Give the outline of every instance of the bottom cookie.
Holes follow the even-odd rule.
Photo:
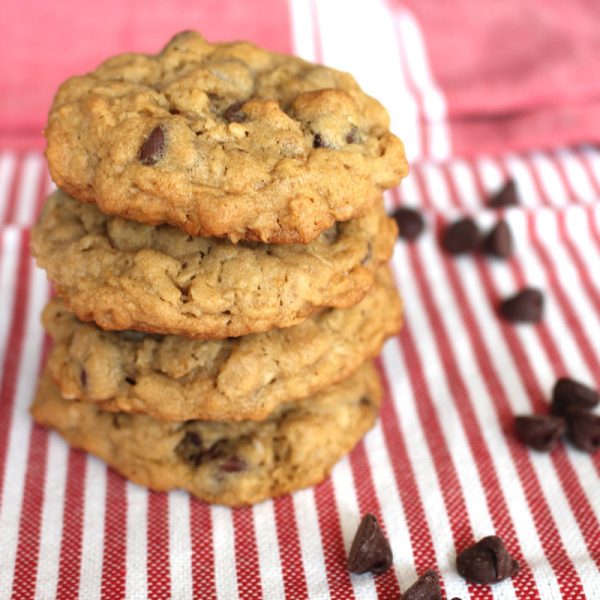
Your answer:
[[[201,421],[163,422],[144,415],[102,412],[94,405],[74,402],[63,398],[47,373],[41,379],[31,412],[36,422],[57,430],[72,446],[83,449],[99,457],[128,479],[152,489],[163,491],[182,488],[206,502],[236,506],[252,504],[318,483],[325,478],[338,460],[350,451],[374,423],[378,413],[382,392],[378,375],[372,364],[366,364],[351,378],[309,398],[281,406],[264,421],[214,422]]]

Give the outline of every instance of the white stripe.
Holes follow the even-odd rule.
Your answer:
[[[87,454],[86,461],[86,471],[83,508],[83,524],[81,554],[81,564],[79,596],[86,599],[93,600],[100,597],[101,590],[103,559],[105,510],[106,494],[106,464]]]
[[[412,469],[435,551],[436,560],[444,579],[447,596],[468,597],[468,588],[464,580],[456,573],[454,556],[451,550],[454,546],[451,525],[433,460],[417,410],[417,401],[402,352],[397,342],[393,340],[384,347],[382,358],[395,404],[401,432]],[[404,273],[401,269],[397,268],[396,273]]]
[[[148,552],[147,543],[148,492],[147,490],[128,481],[126,485],[127,509],[127,521],[126,525],[127,531],[126,558],[126,595],[129,600],[143,600],[148,597],[147,588],[147,556]]]
[[[600,153],[595,147],[591,146],[584,146],[582,149],[582,155],[587,162],[592,172],[595,177],[597,183],[600,184]]]
[[[67,444],[56,433],[52,432],[49,435],[47,461],[41,524],[40,543],[37,572],[36,600],[50,600],[56,597],[63,525],[63,517],[68,459],[69,450]]]
[[[416,176],[412,170],[411,170],[406,178],[402,182],[399,188],[400,197],[403,205],[415,208],[423,208],[424,204],[423,198],[416,181]]]
[[[310,1],[304,0],[288,0],[290,12],[294,53],[304,59],[313,62],[316,60],[312,14]]]
[[[336,465],[331,475],[339,518],[345,552],[345,556],[348,556],[353,539],[360,522],[361,514],[356,495],[356,489],[350,466],[349,458],[345,457]],[[378,598],[372,574],[350,575],[355,598],[365,599]]]
[[[392,129],[398,133],[404,142],[408,160],[413,160],[421,154],[417,101],[410,94],[402,68],[395,32],[387,9],[381,1],[366,3],[361,0],[315,0],[317,17],[324,62],[336,68],[352,73],[365,91],[379,99],[389,112],[392,120]],[[356,31],[360,29],[361,35],[361,43],[357,43]],[[339,20],[343,14],[343,25]]]
[[[264,598],[285,598],[285,592],[281,562],[273,502],[269,500],[258,505],[253,508],[253,519],[260,569],[262,593]]]
[[[16,160],[14,153],[5,152],[0,155],[0,223],[5,223],[5,214],[8,204],[8,197],[11,187],[12,180],[15,174]]]
[[[299,491],[292,495],[302,557],[302,563],[306,580],[308,597],[312,599],[326,599],[330,597],[324,558],[324,551],[320,531],[317,511],[313,488]]]
[[[169,526],[169,549],[171,592],[172,598],[192,598],[193,594],[192,559],[192,549],[190,529],[190,498],[186,492],[174,491],[168,494]]]
[[[11,423],[7,447],[0,518],[0,579],[4,589],[11,590],[19,535],[19,529],[32,423],[28,410],[37,384],[43,333],[39,320],[39,316],[48,294],[48,284],[45,276],[31,265],[29,301],[25,317],[24,335],[20,363],[16,366],[14,400]],[[25,299],[19,299],[21,304]]]
[[[447,121],[447,108],[445,99],[439,86],[435,83],[428,59],[426,46],[417,21],[410,11],[403,9],[398,12],[397,18],[401,42],[406,48],[407,65],[411,78],[422,97],[422,109],[428,122],[427,133],[429,137],[429,143],[430,157],[435,160],[447,160],[452,154],[450,132]]]
[[[560,149],[555,152],[555,159],[563,168],[565,175],[568,179],[573,189],[577,195],[578,199],[586,203],[590,203],[598,199],[595,194],[587,174],[581,163],[570,149]]]
[[[471,167],[463,160],[457,159],[448,163],[450,175],[456,187],[461,189],[461,203],[466,210],[474,212],[485,205],[486,199],[481,197],[477,188]],[[498,181],[498,188],[502,184]]]
[[[533,152],[530,154],[531,160],[531,168],[537,172],[542,186],[549,204],[556,206],[566,206],[569,202],[569,198],[562,184],[561,178],[548,158],[543,152]]]
[[[39,187],[42,184],[40,176],[43,164],[41,155],[38,153],[30,153],[25,157],[24,161],[22,178],[17,200],[15,215],[15,223],[19,225],[29,225],[33,222]]]
[[[423,299],[415,281],[416,277],[410,260],[408,259],[404,245],[399,245],[396,253],[399,271],[405,274],[401,288],[406,298],[410,298],[412,302],[407,302],[405,309],[405,326],[418,333],[415,337],[418,341],[416,348],[424,369],[424,375],[435,406],[443,409],[443,416],[440,420],[440,426],[459,481],[471,523],[476,537],[483,537],[494,529],[490,518],[484,493],[473,456],[455,405],[449,400],[453,397],[437,343],[429,318],[423,307]],[[420,246],[433,243],[433,236],[428,236],[420,240]]]
[[[439,166],[431,162],[425,162],[420,165],[421,169],[422,181],[425,187],[433,209],[439,212],[446,213],[449,211],[454,211],[451,196],[448,190],[444,176]]]
[[[15,301],[15,296],[14,289],[17,278],[16,270],[20,252],[20,246],[21,240],[19,231],[13,227],[6,227],[1,231],[2,241],[0,248],[1,255],[0,258],[0,297],[3,309],[0,312],[0,364],[4,364],[6,350],[8,342],[7,338],[12,320],[13,308]]]
[[[212,532],[212,538],[214,561],[214,571],[216,592],[218,600],[236,600],[238,596],[237,574],[235,556],[235,544],[232,511],[227,508],[219,506],[211,506]]]

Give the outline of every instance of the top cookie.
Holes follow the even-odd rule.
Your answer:
[[[389,132],[389,115],[379,102],[363,93],[351,75],[288,56],[267,52],[247,42],[210,44],[194,31],[177,34],[158,55],[126,54],[111,58],[92,73],[67,80],[58,91],[49,116],[47,157],[52,176],[57,185],[79,200],[96,203],[103,212],[151,224],[169,223],[193,235],[227,237],[234,242],[242,239],[276,243],[309,242],[334,223],[363,215],[378,199],[383,189],[395,186],[408,171],[401,140]]]

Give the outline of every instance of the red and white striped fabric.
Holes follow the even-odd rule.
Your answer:
[[[600,151],[587,146],[469,159],[452,158],[452,129],[446,119],[446,98],[433,77],[419,20],[406,7],[359,0],[262,0],[256,3],[228,2],[220,13],[218,3],[174,3],[151,17],[147,2],[138,6],[146,21],[128,13],[104,54],[145,44],[144,25],[154,48],[178,28],[216,29],[221,37],[244,37],[353,71],[363,85],[387,105],[413,159],[412,172],[399,191],[386,196],[389,209],[403,203],[422,208],[429,224],[426,234],[414,245],[398,244],[392,266],[405,301],[406,327],[386,345],[379,364],[387,392],[380,422],[321,486],[243,510],[206,506],[183,493],[155,494],[125,481],[94,458],[68,448],[58,436],[33,425],[27,413],[47,346],[38,317],[51,291],[43,272],[36,269],[28,251],[29,230],[51,185],[37,138],[18,118],[18,102],[7,103],[13,121],[0,120],[0,510],[0,599],[59,598],[201,599],[264,598],[396,599],[426,568],[437,568],[447,597],[481,599],[600,599],[600,457],[582,453],[565,444],[551,454],[532,453],[514,440],[510,429],[514,414],[545,410],[554,379],[566,374],[600,387]],[[447,220],[468,211],[486,228],[496,216],[483,208],[483,197],[510,176],[517,182],[522,205],[504,212],[517,240],[516,258],[504,263],[471,256],[453,260],[439,251],[438,232]],[[500,535],[523,567],[518,577],[492,587],[467,585],[455,572],[455,554],[478,538],[493,533]],[[350,576],[344,560],[362,513],[375,512],[388,534],[395,557],[394,568],[381,576]],[[513,326],[497,320],[494,309],[497,299],[528,283],[546,290],[546,317],[540,325]],[[30,18],[58,38],[56,15],[74,14],[69,31],[84,22],[80,3],[58,3],[49,15],[39,3]],[[22,33],[0,21],[1,38],[16,41]],[[108,27],[116,22],[108,9],[93,27]],[[25,75],[14,75],[13,90],[23,83]],[[45,97],[28,99],[32,111]],[[106,38],[96,37],[92,47],[107,45]],[[105,0],[102,6],[130,5]],[[385,73],[373,67],[385,63]]]

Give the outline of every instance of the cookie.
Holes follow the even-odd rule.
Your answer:
[[[46,131],[48,163],[56,185],[79,200],[96,203],[103,212],[153,225],[168,223],[192,235],[227,237],[234,243],[241,239],[275,243],[308,243],[335,222],[360,217],[377,202],[383,189],[395,186],[408,171],[401,140],[389,132],[389,116],[379,102],[365,94],[350,75],[289,56],[267,52],[247,42],[212,44],[193,31],[176,35],[158,55],[126,54],[114,57],[88,75],[71,78],[61,86],[53,102]]]
[[[57,430],[72,446],[83,449],[101,458],[124,476],[139,484],[161,491],[182,488],[205,501],[233,506],[251,504],[315,484],[324,479],[337,461],[348,453],[374,423],[377,416],[382,393],[377,371],[368,363],[349,379],[307,399],[280,406],[266,421],[212,422],[203,421],[163,422],[147,416],[104,412],[92,404],[78,403],[63,399],[47,374],[42,378],[32,410],[33,417],[39,423]]]
[[[204,341],[178,336],[161,336],[130,331],[106,332],[92,324],[80,322],[58,299],[50,301],[44,312],[43,321],[54,342],[48,361],[48,371],[65,398],[96,403],[104,410],[147,414],[158,419],[176,421],[194,419],[229,420],[265,419],[279,404],[303,398],[350,376],[367,360],[377,355],[387,337],[399,332],[401,320],[401,306],[388,269],[383,267],[378,274],[376,284],[360,303],[349,309],[328,309],[293,327],[226,340]]]
[[[32,232],[32,249],[39,266],[43,267],[69,308],[83,321],[93,320],[103,329],[129,329],[202,338],[223,338],[295,325],[325,307],[349,307],[361,300],[372,286],[377,268],[391,256],[397,227],[384,213],[382,205],[362,218],[335,225],[310,244],[272,245],[249,242],[234,244],[222,239],[193,237],[172,226],[151,226],[105,215],[92,205],[81,204],[58,190],[48,199],[39,223]]]

